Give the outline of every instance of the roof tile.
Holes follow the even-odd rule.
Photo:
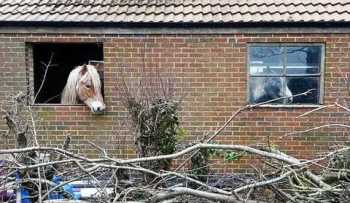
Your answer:
[[[210,23],[226,22],[231,23],[268,22],[350,22],[350,0],[0,0],[0,22],[13,22],[22,21],[45,22],[109,22],[118,23],[139,22],[156,23],[160,22],[165,23],[183,23],[188,22],[201,23],[205,22]]]

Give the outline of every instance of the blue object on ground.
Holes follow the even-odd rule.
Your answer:
[[[21,203],[32,203],[32,201],[30,199],[30,195],[28,190],[23,187],[18,188],[20,189],[21,197]],[[19,172],[17,170],[16,175],[16,180],[20,180],[21,179],[20,176]]]
[[[63,186],[63,190],[67,193],[75,200],[79,200],[81,196],[80,193],[81,192],[76,192],[71,184],[67,184]],[[58,192],[54,191],[56,192],[51,192],[48,197],[50,199],[48,200],[60,199],[64,199],[64,196]],[[52,180],[52,181],[58,185],[62,182],[62,178],[59,176],[54,176]]]
[[[29,191],[26,189],[22,187],[20,188],[21,192],[21,203],[32,203],[32,202],[29,197],[30,197]]]
[[[0,190],[0,201],[7,201],[8,197],[7,195],[7,191],[5,190]],[[0,160],[0,176],[4,175],[3,169],[4,161],[2,160]],[[1,189],[3,189],[2,187]]]

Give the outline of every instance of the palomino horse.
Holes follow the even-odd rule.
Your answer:
[[[283,82],[281,77],[253,77],[255,78],[251,78],[250,85],[250,102],[255,103],[259,103],[282,97],[289,97],[285,99],[284,100],[288,103],[294,102],[293,101],[293,95],[291,91],[287,85],[283,85]]]
[[[93,113],[100,113],[105,110],[105,106],[101,91],[101,82],[100,77],[97,70],[95,66],[91,65],[84,65],[82,66],[78,66],[70,72],[67,82],[62,94],[61,101],[62,104],[77,104],[81,102],[85,103],[90,108]]]

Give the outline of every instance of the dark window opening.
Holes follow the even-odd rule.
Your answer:
[[[36,43],[32,44],[33,52],[34,86],[34,95],[37,95],[35,103],[53,103],[57,104],[60,103],[61,95],[67,80],[69,73],[77,66],[90,63],[94,65],[97,62],[103,60],[103,45],[100,43]],[[45,77],[45,72],[46,68],[44,64],[48,64],[52,56],[51,66],[50,66]],[[103,74],[100,74],[103,82]],[[103,85],[102,90],[103,92]]]

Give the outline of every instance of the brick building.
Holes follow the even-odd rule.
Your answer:
[[[292,136],[282,136],[289,132],[298,131],[327,124],[350,124],[350,116],[337,108],[326,108],[301,118],[295,118],[303,113],[325,105],[333,104],[337,99],[343,103],[349,99],[344,78],[350,71],[350,2],[342,0],[229,0],[177,0],[173,1],[161,0],[0,0],[0,100],[2,104],[12,95],[20,91],[35,96],[44,73],[41,62],[47,62],[53,52],[55,66],[49,69],[44,86],[32,108],[38,115],[37,125],[40,143],[57,146],[68,134],[72,136],[72,147],[93,156],[98,153],[86,141],[92,141],[106,148],[112,153],[120,157],[135,156],[132,137],[127,127],[127,115],[115,86],[123,73],[131,77],[142,69],[159,69],[175,78],[175,90],[185,96],[182,104],[181,123],[188,133],[188,139],[196,139],[220,127],[238,109],[242,106],[292,94],[296,94],[312,89],[311,94],[290,100],[285,99],[241,113],[217,138],[215,142],[229,144],[246,144],[269,143],[300,158],[314,156],[334,145],[350,143],[349,128],[335,126]],[[88,108],[82,105],[59,105],[59,97],[70,70],[75,66],[90,61],[103,61],[104,98],[107,106],[106,112],[102,115],[91,114]],[[1,136],[0,148],[13,147],[13,139]],[[241,164],[231,163],[233,168],[244,167],[247,160],[242,158]],[[7,129],[5,122],[0,121],[0,131],[3,135]],[[215,167],[224,170],[222,160],[218,160]]]

